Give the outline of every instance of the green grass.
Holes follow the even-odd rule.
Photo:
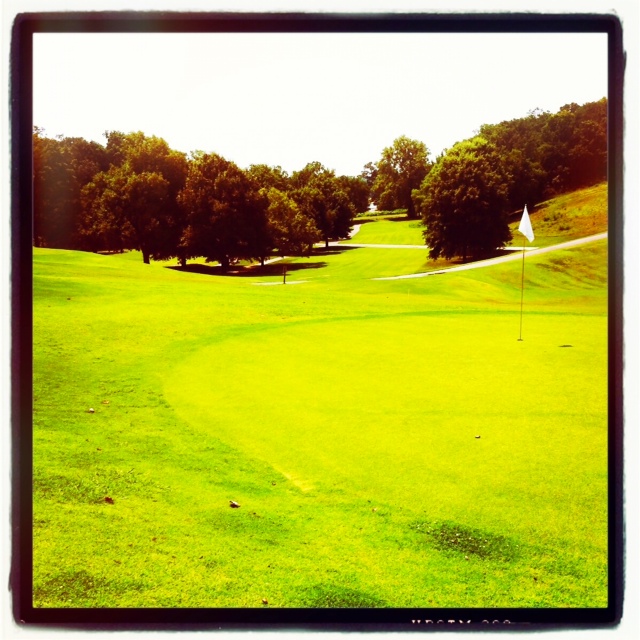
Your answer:
[[[375,281],[370,278],[424,270],[426,256],[417,250],[336,248],[307,259],[290,260],[288,281],[307,281],[296,286],[254,286],[281,279],[267,270],[244,277],[205,275],[142,264],[138,254],[106,256],[34,249],[34,605],[40,607],[595,607],[607,603],[607,242],[527,258],[523,343],[519,342],[520,264],[516,261],[489,268],[411,280]],[[362,226],[391,225],[413,231],[407,224],[381,221]]]
[[[605,232],[608,226],[608,189],[607,182],[560,196],[540,204],[533,209],[529,208],[530,217],[535,237],[533,245],[539,247],[543,247],[574,239]],[[523,236],[517,230],[519,223],[519,216],[518,220],[510,224],[513,236],[512,246],[522,246]]]
[[[358,232],[347,242],[369,244],[395,244],[424,245],[423,228],[422,223],[417,220],[405,220],[381,220],[373,222],[363,223]]]

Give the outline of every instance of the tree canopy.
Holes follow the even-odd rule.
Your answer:
[[[94,175],[108,167],[107,155],[103,146],[93,142],[88,142],[81,138],[49,138],[44,135],[44,131],[36,127],[33,136],[33,225],[33,238],[36,246],[70,249],[86,248],[80,230],[82,212],[81,189],[92,180]]]
[[[240,259],[263,259],[270,248],[267,230],[266,210],[268,203],[265,196],[255,189],[255,185],[245,172],[234,163],[217,154],[199,153],[191,159],[185,186],[179,196],[179,203],[186,215],[186,225],[181,244],[188,257],[202,256],[211,261],[219,261],[224,271],[234,262]]]
[[[152,136],[148,137],[140,132],[125,134],[118,132],[107,132],[106,154],[111,164],[108,170],[97,173],[83,189],[83,201],[86,214],[82,226],[82,232],[88,245],[102,247],[110,241],[117,229],[122,228],[121,241],[123,248],[139,248],[146,264],[152,257],[156,260],[179,256],[177,249],[184,225],[182,213],[177,203],[177,196],[185,181],[187,168],[186,156],[170,149],[163,139]]]
[[[384,149],[375,169],[365,166],[364,177],[372,182],[371,188],[373,199],[379,209],[389,210],[406,209],[409,218],[415,218],[416,214],[412,197],[412,191],[418,188],[429,171],[431,166],[428,159],[429,151],[424,143],[401,135],[391,146]]]
[[[460,256],[477,258],[503,245],[512,238],[508,225],[508,177],[495,146],[482,137],[478,137],[456,144],[448,153],[440,158],[414,196],[426,228],[425,235],[431,258]]]
[[[262,192],[267,197],[269,204],[267,209],[268,229],[271,244],[282,256],[289,255],[306,256],[310,255],[314,244],[322,239],[322,235],[317,228],[313,219],[304,215],[295,201],[286,193],[273,187]]]
[[[219,261],[226,268],[237,259],[263,259],[273,251],[306,256],[314,242],[347,237],[356,214],[367,210],[371,201],[386,210],[405,209],[409,217],[421,216],[427,227],[425,236],[433,256],[478,255],[507,241],[505,215],[558,194],[607,179],[607,99],[582,105],[566,104],[555,114],[533,109],[526,117],[480,127],[479,135],[445,150],[432,164],[426,144],[402,135],[384,149],[378,163],[368,162],[359,176],[338,176],[319,162],[312,162],[290,175],[281,168],[256,163],[245,170],[215,153],[193,152],[190,157],[171,149],[163,139],[138,132],[105,131],[106,146],[79,138],[47,137],[42,129],[33,128],[33,241],[36,246],[97,251],[140,249],[145,262],[176,257],[184,264],[188,257]]]
[[[293,173],[291,180],[291,197],[297,204],[302,212],[313,220],[327,246],[330,239],[347,237],[350,231],[353,218],[356,212],[351,200],[333,171],[326,168],[319,162],[311,162],[301,170]]]

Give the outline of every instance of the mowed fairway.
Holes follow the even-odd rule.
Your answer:
[[[136,254],[107,256],[34,249],[34,605],[42,607],[603,607],[607,602],[607,242],[601,241],[581,247],[527,258],[524,329],[519,343],[520,262],[405,281],[375,281],[371,278],[424,271],[427,251],[336,247],[307,259],[291,260],[287,280],[298,286],[254,286],[280,279],[275,275],[239,277],[187,273],[141,262]]]

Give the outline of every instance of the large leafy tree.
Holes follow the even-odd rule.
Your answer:
[[[189,257],[202,256],[208,260],[219,262],[224,270],[239,259],[263,259],[271,249],[267,225],[266,209],[268,205],[266,195],[260,193],[252,179],[234,163],[217,154],[210,154],[197,152],[189,162],[189,170],[185,186],[179,196],[179,202],[185,213],[187,223],[181,245]]]
[[[381,158],[377,164],[377,172],[368,169],[367,177],[375,175],[372,185],[373,199],[379,209],[387,210],[406,209],[408,217],[415,218],[416,214],[412,197],[412,191],[418,188],[428,173],[431,166],[428,159],[429,151],[424,143],[401,136],[395,140],[391,146],[383,149]]]
[[[80,249],[85,248],[80,230],[82,213],[81,200],[81,189],[90,182],[95,174],[107,167],[107,160],[104,147],[94,142],[88,142],[82,138],[48,138],[42,129],[34,128],[33,143],[34,178],[34,243],[39,246],[69,249]]]
[[[552,193],[565,191],[588,185],[606,179],[607,173],[607,107],[606,98],[601,101],[580,106],[574,103],[562,106],[558,113],[550,117],[543,130],[543,144],[541,150],[541,162],[551,178]]]
[[[135,231],[124,212],[128,202],[124,195],[127,179],[127,174],[117,167],[112,166],[109,170],[97,173],[92,180],[82,189],[81,198],[83,214],[80,226],[80,232],[83,238],[83,244],[88,250],[96,252],[101,251],[118,252],[138,246],[135,235]]]
[[[509,177],[503,167],[495,146],[482,137],[478,137],[457,144],[441,157],[425,179],[420,189],[414,192],[415,202],[426,226],[425,235],[431,258],[460,256],[464,259],[470,257],[479,258],[512,239],[508,224],[508,189]]]
[[[295,201],[284,192],[274,188],[262,191],[268,199],[269,204],[267,209],[268,227],[270,239],[273,246],[281,255],[288,255],[309,256],[315,243],[322,239],[321,235],[314,222],[310,217],[304,215]]]
[[[91,238],[98,234],[103,248],[110,240],[115,241],[117,248],[135,248],[141,251],[144,262],[148,264],[151,258],[161,259],[167,255],[167,232],[163,212],[168,205],[169,183],[159,172],[132,172],[126,165],[119,167],[112,166],[107,172],[99,173],[93,182],[85,187],[84,193],[88,216],[91,222],[86,235]]]
[[[573,103],[565,105],[555,114],[538,110],[531,111],[527,117],[480,127],[480,134],[496,145],[499,154],[512,176],[509,196],[511,208],[515,210],[522,207],[524,202],[533,204],[559,193],[605,180],[607,176],[607,99],[581,105]]]
[[[311,162],[301,170],[293,173],[291,177],[291,196],[298,205],[303,213],[313,220],[327,246],[330,239],[345,237],[349,234],[356,211],[346,191],[333,171],[326,168],[319,162]]]
[[[361,178],[365,181],[370,191],[371,190],[376,179],[377,178],[378,170],[377,166],[371,162],[369,162],[365,164],[365,165],[359,176]]]
[[[548,112],[533,110],[527,117],[491,125],[483,125],[480,129],[480,135],[495,145],[503,165],[508,171],[510,178],[508,198],[511,211],[520,209],[527,203],[533,205],[544,199],[547,183],[547,174],[541,163],[540,150],[543,144],[542,131],[550,116]]]
[[[138,132],[126,134],[115,131],[106,133],[107,138],[106,153],[112,166],[106,171],[98,173],[83,191],[84,215],[83,233],[88,242],[101,248],[136,248],[142,252],[144,262],[148,263],[151,258],[158,260],[174,257],[186,259],[179,245],[185,224],[183,213],[177,202],[177,195],[184,185],[187,169],[187,162],[185,154],[172,150],[163,139]],[[118,229],[122,231],[116,243],[120,247],[112,247]]]
[[[343,176],[337,178],[338,183],[347,196],[354,210],[358,213],[367,211],[369,207],[369,188],[366,181],[363,177]]]

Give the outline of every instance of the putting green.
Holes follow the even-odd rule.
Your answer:
[[[302,492],[343,492],[395,505],[408,505],[436,516],[484,526],[517,528],[544,536],[547,525],[575,542],[593,536],[602,539],[606,528],[607,472],[606,317],[535,313],[526,318],[526,341],[516,341],[519,317],[517,313],[427,314],[301,323],[283,329],[270,329],[213,343],[174,367],[164,383],[164,395],[181,417],[198,429],[268,463],[294,481]],[[598,506],[587,534],[577,514],[589,501]]]

